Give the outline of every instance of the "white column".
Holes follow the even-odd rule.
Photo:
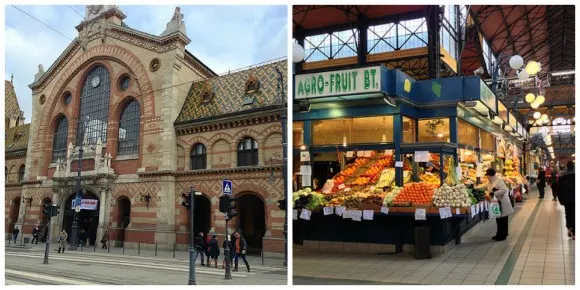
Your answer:
[[[101,187],[100,189],[99,204],[99,222],[97,232],[97,237],[96,242],[98,243],[102,237],[104,230],[106,226],[106,222],[107,220],[105,216],[106,214],[106,208],[108,201],[107,187]]]

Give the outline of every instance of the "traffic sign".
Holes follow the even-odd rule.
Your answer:
[[[231,195],[232,193],[232,182],[229,180],[223,180],[222,186],[222,190],[224,195]]]

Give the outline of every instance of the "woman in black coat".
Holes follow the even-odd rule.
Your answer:
[[[556,186],[558,191],[559,199],[560,204],[564,206],[565,212],[566,223],[566,227],[568,230],[568,236],[574,240],[575,240],[575,166],[573,162],[569,161],[567,165],[566,171],[562,172],[560,176],[559,175],[559,180]]]
[[[546,172],[542,169],[541,169],[538,176],[537,185],[539,190],[539,194],[540,194],[539,198],[542,199],[544,198],[546,183]]]
[[[215,265],[216,269],[217,268],[218,258],[220,254],[220,251],[218,242],[215,234],[213,234],[208,247],[209,249],[210,258],[214,261]]]

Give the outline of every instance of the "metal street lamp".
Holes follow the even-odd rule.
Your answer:
[[[78,135],[77,140],[79,151],[78,162],[76,188],[75,203],[76,207],[80,205],[81,197],[81,192],[80,185],[81,181],[82,165],[82,158],[84,150],[83,148],[84,144],[84,136],[86,132],[86,122],[81,116],[78,121],[77,127],[81,129],[81,133]],[[78,242],[78,216],[76,212],[77,211],[73,211],[73,220],[71,230],[71,237],[69,245],[69,250],[76,250]],[[86,115],[86,120],[88,120],[90,116]],[[82,127],[80,126],[82,122]],[[64,205],[65,207],[68,205]]]
[[[281,116],[282,136],[283,159],[282,166],[282,173],[284,181],[284,200],[288,201],[287,184],[287,125],[286,106],[286,102],[284,98],[283,81],[283,75],[279,68],[275,67],[274,69],[278,75],[278,94],[280,99],[282,110]],[[285,239],[285,245],[284,247],[285,251],[284,262],[283,266],[287,266],[287,255],[288,257],[287,248],[287,225],[287,215],[288,209],[286,204],[284,224],[283,231]]]

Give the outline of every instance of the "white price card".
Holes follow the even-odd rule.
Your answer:
[[[345,184],[340,184],[338,187],[338,189],[344,189],[346,187]]]
[[[310,152],[308,151],[301,151],[300,154],[300,161],[303,162],[309,162],[310,160]]]
[[[372,210],[364,210],[363,213],[363,219],[366,220],[373,220],[374,216],[374,211]]]
[[[417,208],[415,212],[415,220],[426,220],[426,209],[422,208]]]
[[[351,212],[351,216],[353,221],[361,221],[362,219],[362,211],[360,210],[352,210]]]
[[[427,151],[415,151],[414,157],[414,161],[417,162],[429,162],[429,152]]]
[[[481,163],[477,163],[476,166],[476,177],[483,177],[483,164]]]
[[[329,215],[333,214],[333,208],[331,207],[324,207],[323,210],[324,215],[327,216],[325,215]]]
[[[389,208],[387,207],[381,207],[381,213],[385,214],[389,214]]]
[[[439,208],[439,211],[441,219],[451,218],[451,208],[449,207],[445,207],[443,208]]]
[[[460,215],[461,213],[460,208],[456,208],[456,215]]]
[[[336,207],[335,208],[335,214],[339,216],[342,216],[343,215],[345,211],[345,207],[343,206],[338,206]]]
[[[302,186],[305,187],[310,187],[311,185],[311,176],[309,175],[302,175]]]
[[[345,210],[342,215],[344,219],[351,219],[352,217],[352,210]]]
[[[298,220],[298,210],[294,209],[293,212],[293,220]]]
[[[367,151],[369,150],[365,151],[364,150],[363,157],[371,157],[371,155],[372,151]]]
[[[476,209],[474,205],[473,205],[470,207],[471,217],[474,217],[476,213]]]
[[[393,154],[393,150],[392,149],[388,149],[384,151],[384,154],[387,155],[392,155]]]
[[[310,165],[301,165],[300,167],[300,171],[301,175],[312,175],[312,169]]]
[[[306,209],[304,209],[301,211],[300,218],[306,220],[310,220],[311,215],[311,211]]]
[[[395,163],[395,167],[401,168],[402,166],[403,168],[404,163],[403,165],[403,161],[396,161]]]
[[[348,158],[352,158],[354,155],[354,151],[347,151],[346,156]]]

